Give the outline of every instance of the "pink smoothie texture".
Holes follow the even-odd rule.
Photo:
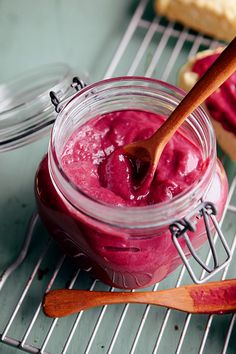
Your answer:
[[[143,206],[158,203],[169,200],[192,185],[199,177],[204,167],[200,150],[189,140],[177,132],[169,142],[161,156],[157,169],[150,187],[142,189],[142,174],[145,179],[146,170],[141,171],[140,163],[132,159],[123,152],[122,146],[131,142],[150,137],[163,122],[163,118],[153,113],[131,110],[110,113],[97,117],[81,127],[71,136],[65,146],[61,159],[63,169],[71,181],[91,197],[102,202],[120,206]]]
[[[220,122],[225,129],[232,132],[236,135],[236,92],[235,88],[236,82],[236,72],[221,85],[219,89],[214,92],[211,96],[206,99],[205,103],[208,110],[210,114],[216,121]],[[217,53],[202,58],[196,61],[193,67],[193,72],[197,73],[200,77],[204,74],[217,58],[221,53]]]
[[[212,289],[203,286],[199,286],[199,288],[191,291],[190,294],[193,300],[194,304],[196,308],[200,306],[202,307],[205,306],[206,310],[206,314],[209,307],[209,304],[214,305],[226,305],[231,304],[232,306],[236,304],[236,289],[234,284],[230,284],[226,286],[225,285],[217,287],[215,287]],[[222,314],[229,312],[233,312],[231,311],[223,310],[219,311],[215,311],[215,313]]]
[[[133,141],[150,137],[163,121],[161,116],[149,112],[133,110],[125,110],[108,113],[94,118],[74,131],[65,144],[59,157],[62,169],[74,186],[93,199],[101,203],[120,209],[127,207],[132,209],[150,207],[155,208],[163,202],[171,202],[179,193],[192,189],[204,173],[207,163],[203,159],[199,148],[186,137],[179,133],[174,136],[166,147],[161,157],[155,176],[149,188],[140,190],[140,182],[145,174],[143,168],[138,161],[134,161],[123,153],[122,146]],[[112,286],[129,289],[147,287],[159,281],[164,278],[181,264],[181,259],[172,241],[168,223],[161,226],[141,229],[123,228],[118,225],[108,224],[93,218],[67,202],[54,186],[48,168],[48,156],[41,161],[35,180],[35,190],[39,213],[48,230],[66,254],[72,257],[75,263],[90,271],[92,275]],[[218,210],[218,219],[222,214],[227,194],[227,182],[224,171],[221,165],[217,164],[214,172],[212,184],[206,196],[207,200],[215,203]],[[198,223],[196,232],[190,232],[189,236],[193,243],[194,247],[199,248],[206,240],[204,223],[202,219]],[[180,241],[187,255],[190,254],[181,240]]]

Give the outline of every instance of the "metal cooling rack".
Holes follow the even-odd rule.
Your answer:
[[[119,290],[103,285],[100,281],[91,279],[87,272],[74,268],[50,239],[40,223],[36,215],[31,220],[23,249],[17,260],[2,276],[0,291],[0,307],[8,308],[3,319],[1,314],[0,338],[2,342],[30,353],[49,353],[53,354],[64,353],[134,353],[138,354],[159,353],[176,353],[180,354],[203,353],[214,353],[231,354],[236,353],[236,327],[235,320],[236,314],[219,316],[192,315],[148,305],[116,305],[94,309],[62,319],[49,319],[42,314],[41,303],[43,295],[49,289],[62,287],[117,291]],[[176,84],[176,76],[181,63],[200,49],[217,46],[219,43],[175,24],[166,22],[163,18],[156,17],[151,20],[146,16],[148,1],[142,0],[138,5],[126,31],[106,72],[105,77],[116,76],[120,74],[152,76]],[[236,203],[236,177],[230,177],[230,187],[228,199],[222,223],[222,227],[225,233],[233,255],[233,261],[215,279],[231,278],[235,276],[235,265],[236,229],[235,225]],[[183,266],[166,279],[154,286],[152,290],[178,286],[191,282]],[[212,262],[209,250],[203,248],[201,252],[207,263]],[[223,156],[223,162],[229,171],[227,158]],[[199,272],[201,278],[206,274]],[[217,238],[213,239],[217,247]],[[29,251],[25,258],[28,247]]]

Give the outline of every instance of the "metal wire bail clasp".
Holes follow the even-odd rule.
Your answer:
[[[55,110],[58,114],[59,113],[62,107],[62,102],[63,104],[71,97],[71,93],[65,100],[65,97],[61,98],[60,92],[49,91],[51,92],[49,93],[51,101],[55,108]],[[77,91],[79,91],[86,86],[86,83],[81,79],[77,77],[74,77],[70,86]]]
[[[169,226],[172,235],[172,239],[174,244],[177,249],[179,254],[189,273],[194,282],[198,284],[202,283],[206,281],[211,277],[222,269],[230,262],[231,258],[231,254],[230,249],[227,243],[219,225],[216,218],[217,211],[215,205],[210,202],[201,202],[198,206],[185,217],[182,219],[178,220]],[[188,232],[195,232],[197,223],[203,217],[207,237],[210,248],[211,255],[213,259],[213,265],[211,268],[207,263],[202,261],[198,255],[189,237]],[[198,279],[193,270],[181,245],[179,241],[181,238],[184,239],[186,245],[190,253],[198,264],[209,274],[204,277]],[[226,258],[223,263],[219,264],[218,256],[216,250],[215,243],[216,239],[213,240],[212,232],[212,228],[214,228],[215,239],[217,234],[226,254]],[[210,222],[212,225],[211,227]]]

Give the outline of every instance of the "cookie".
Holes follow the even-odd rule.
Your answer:
[[[236,34],[236,0],[155,0],[154,7],[157,14],[167,17],[170,21],[176,21],[186,26],[202,33],[213,37],[217,39],[228,41],[232,40]]]

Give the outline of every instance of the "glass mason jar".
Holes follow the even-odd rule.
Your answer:
[[[47,151],[51,127],[54,122],[56,117],[56,113],[51,103],[49,92],[55,90],[60,93],[60,98],[63,99],[71,95],[74,90],[71,86],[73,75],[72,69],[65,64],[59,63],[55,63],[36,68],[23,73],[10,81],[0,85],[0,196],[1,194],[0,203],[0,272],[13,260],[20,249],[29,219],[35,207],[34,188],[34,179],[37,168],[40,161]]]
[[[195,184],[169,201],[153,205],[138,207],[119,207],[102,203],[98,200],[94,200],[73,184],[62,168],[61,157],[65,144],[77,128],[92,119],[105,113],[123,110],[141,110],[159,114],[166,118],[185,95],[182,91],[166,83],[148,78],[123,77],[105,80],[88,86],[77,93],[61,108],[53,128],[48,152],[39,166],[35,181],[35,191],[39,213],[48,230],[64,251],[73,258],[74,262],[90,271],[95,276],[111,286],[122,288],[135,288],[146,287],[163,279],[180,265],[183,257],[188,257],[192,251],[196,250],[207,240],[209,231],[212,231],[222,215],[226,201],[228,189],[227,179],[223,168],[216,156],[216,142],[211,124],[204,110],[200,107],[189,117],[181,127],[180,131],[198,146],[207,165],[204,172]],[[213,224],[210,219],[216,208],[217,214]],[[205,222],[206,218],[209,222],[209,228]]]

